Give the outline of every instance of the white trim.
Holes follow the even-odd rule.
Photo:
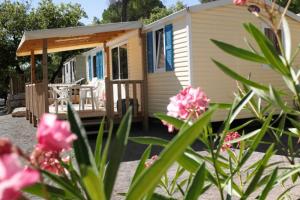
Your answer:
[[[101,50],[102,52],[103,50],[103,45],[99,45],[99,46],[88,51],[82,53],[81,55],[86,56],[87,56],[93,53],[93,52],[97,52]]]
[[[191,15],[189,12],[186,16],[186,27],[188,44],[188,66],[189,74],[189,85],[193,85],[193,61],[192,40],[192,20]]]
[[[110,47],[110,54],[111,70],[111,79],[114,80],[128,80],[129,78],[129,73],[128,58],[128,42],[127,40],[122,42],[121,42],[115,45]],[[121,65],[120,62],[120,49],[119,47],[123,45],[127,44],[125,45],[127,45],[127,72],[128,78],[126,79],[121,79],[120,76],[120,68],[121,70],[120,65]],[[112,62],[113,64],[112,60],[113,56],[112,58],[112,51],[114,48],[118,48],[118,61],[119,75],[118,79],[114,79],[113,76],[113,69]]]
[[[157,68],[158,64],[158,61],[156,51],[157,47],[156,46],[156,31],[161,30],[159,29],[163,29],[163,39],[164,37],[163,45],[163,49],[164,57],[166,56],[165,41],[165,27],[163,26],[159,26],[158,28],[157,26],[155,30],[154,28],[152,32],[153,46],[154,46],[153,51],[153,59],[154,69],[153,73],[159,73],[166,72],[166,61],[164,67],[159,69]]]

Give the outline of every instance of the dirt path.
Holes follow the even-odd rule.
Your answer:
[[[10,139],[13,143],[17,145],[26,152],[31,152],[31,151],[36,143],[36,139],[35,135],[36,133],[36,129],[24,118],[12,118],[11,115],[2,115],[4,116],[0,116],[0,137],[4,137]]]

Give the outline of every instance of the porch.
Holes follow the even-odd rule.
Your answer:
[[[127,23],[121,23],[106,25],[100,25],[92,27],[78,27],[72,28],[72,33],[70,36],[70,28],[44,30],[38,31],[25,32],[17,52],[17,56],[30,56],[31,60],[31,82],[25,85],[26,107],[26,119],[36,127],[39,120],[44,113],[53,113],[58,115],[60,119],[67,119],[67,112],[66,103],[57,106],[52,100],[49,91],[52,85],[48,83],[48,53],[51,53],[86,48],[90,48],[102,45],[105,52],[105,72],[104,76],[105,90],[105,103],[100,107],[95,107],[92,102],[86,104],[84,109],[80,106],[78,102],[73,102],[73,106],[81,118],[106,117],[108,121],[112,120],[115,123],[119,123],[121,119],[131,105],[133,109],[133,121],[138,121],[143,122],[145,130],[148,128],[147,89],[147,78],[144,63],[139,68],[137,73],[141,72],[140,80],[129,76],[128,79],[117,79],[113,80],[112,67],[111,49],[107,44],[116,39],[126,37],[127,34],[137,30],[138,36],[137,41],[141,44],[139,48],[134,50],[144,56],[144,36],[141,32],[141,25],[137,22],[131,22]],[[35,55],[42,54],[42,68],[43,76],[42,80],[36,80],[36,70]],[[75,89],[80,86],[76,86],[70,90]],[[132,66],[128,65],[129,71]],[[137,67],[133,67],[135,71]]]

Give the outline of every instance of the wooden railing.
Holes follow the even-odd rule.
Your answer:
[[[45,100],[44,87],[43,83],[38,83],[34,84],[26,84],[25,88],[26,106],[27,116],[26,118],[30,120],[30,122],[35,124],[35,126],[37,122],[40,118],[46,111]],[[49,92],[45,93],[48,94],[48,93]]]
[[[106,93],[106,110],[108,118],[117,119],[121,119],[130,106],[132,107],[133,111],[133,116],[136,121],[142,120],[145,113],[145,105],[144,84],[144,80],[110,80],[107,78],[105,79]]]

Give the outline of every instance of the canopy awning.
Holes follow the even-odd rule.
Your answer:
[[[92,48],[98,46],[123,34],[131,30],[138,29],[142,27],[142,23],[137,21],[133,22],[127,22],[106,24],[91,26],[70,27],[66,28],[50,29],[38,30],[32,31],[28,31],[24,32],[22,39],[17,50],[17,56],[26,56],[31,55],[31,51],[34,51],[34,54],[42,54],[43,44],[43,40],[47,38],[47,52],[50,53],[66,51],[80,49],[88,48]]]

